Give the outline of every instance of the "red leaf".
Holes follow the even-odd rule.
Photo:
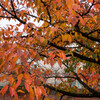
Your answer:
[[[49,53],[50,57],[53,59],[55,56],[54,51],[53,51]]]
[[[16,90],[15,92],[14,96],[15,94],[15,99],[13,100],[19,100],[18,97],[17,92],[16,94]]]
[[[41,84],[41,80],[37,78],[35,78],[34,81],[35,86],[39,86]]]
[[[45,89],[41,86],[39,86],[35,87],[34,85],[34,89],[37,100],[40,100],[40,98],[42,94],[46,96],[46,94]]]
[[[22,54],[22,50],[18,49],[17,52],[18,56],[21,57],[23,53]]]
[[[55,62],[54,59],[50,59],[50,64],[52,68]]]
[[[34,89],[37,100],[39,100],[42,94],[41,88],[38,86],[37,89],[34,85]]]
[[[15,89],[17,89],[17,87],[21,84],[21,80],[18,80],[16,84],[15,85]]]
[[[62,62],[60,58],[56,58],[59,65],[61,68]]]
[[[14,96],[15,96],[15,100],[18,100],[18,96],[14,88],[13,87],[9,87],[9,90],[11,97]]]
[[[64,53],[63,52],[60,52],[57,54],[61,59],[66,60],[67,59]]]
[[[15,92],[14,88],[10,87],[9,86],[9,90],[11,97],[15,94]]]
[[[25,89],[29,92],[29,89],[30,85],[29,84],[25,82],[24,85],[25,85]]]
[[[0,92],[2,93],[3,96],[6,92],[8,88],[8,85],[7,85],[3,87]]]

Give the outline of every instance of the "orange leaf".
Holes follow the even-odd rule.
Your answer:
[[[20,90],[19,90],[16,92],[25,93],[24,91]]]
[[[42,91],[40,86],[35,87],[34,85],[34,89],[37,100],[39,100],[42,94]]]
[[[69,41],[71,43],[72,42],[72,38],[71,35],[67,34],[63,35],[62,36],[62,41],[64,42],[65,41]]]
[[[30,91],[29,96],[29,100],[34,100],[35,94],[34,96],[34,92],[31,86],[29,89]]]
[[[45,37],[41,37],[40,40],[41,43],[43,43],[45,39],[43,38]]]
[[[26,24],[25,23],[23,30],[24,33],[27,28],[29,26]]]
[[[9,75],[8,80],[11,85],[12,85],[15,80],[12,76],[13,75]]]
[[[46,91],[43,86],[39,86],[41,89],[43,95],[47,96]]]
[[[29,84],[31,84],[32,80],[30,75],[28,74],[30,73],[24,73],[24,77]]]
[[[61,59],[66,60],[67,59],[64,53],[62,52],[61,52],[57,54]]]
[[[6,78],[6,74],[5,74],[1,76],[0,77],[0,81],[2,81]]]
[[[68,41],[71,43],[72,42],[72,38],[70,34],[68,37]]]
[[[17,79],[20,80],[23,78],[23,74],[19,74],[21,75],[18,75]]]
[[[93,2],[93,0],[88,0],[89,3]]]
[[[66,4],[69,9],[72,10],[73,4],[74,4],[74,0],[66,0]]]
[[[5,0],[5,3],[8,4],[8,0]]]
[[[0,72],[1,74],[4,68],[4,64],[7,62],[5,60],[0,66]]]
[[[68,34],[63,35],[62,33],[62,41],[67,41],[68,39]]]

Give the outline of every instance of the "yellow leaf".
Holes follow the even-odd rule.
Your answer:
[[[76,31],[75,33],[75,37],[77,38],[77,34],[78,35]]]
[[[70,35],[66,34],[64,36],[62,33],[62,40],[63,42],[68,40],[68,36]]]
[[[20,80],[23,78],[23,74],[19,74],[21,75],[18,75],[17,79]]]
[[[72,38],[69,34],[68,39],[68,40],[71,44],[72,41]]]
[[[98,61],[98,58],[97,58],[94,60]]]

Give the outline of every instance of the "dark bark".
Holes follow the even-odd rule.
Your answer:
[[[66,55],[67,57],[70,56],[74,56],[83,60],[85,60],[91,62],[96,63],[100,65],[100,60],[96,61],[96,59],[87,57],[87,56],[82,55],[78,53],[72,51],[73,55],[71,54]],[[68,49],[65,47],[59,46],[50,42],[49,41],[49,45],[50,45],[56,48],[61,50],[66,51]]]
[[[74,93],[68,92],[61,90],[58,89],[48,85],[44,85],[44,87],[46,87],[50,89],[50,90],[54,90],[55,91],[63,94],[64,95],[75,97],[85,98],[85,97],[89,98],[93,97],[97,97],[100,98],[100,94],[86,94]]]

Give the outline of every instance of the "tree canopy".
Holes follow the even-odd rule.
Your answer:
[[[100,90],[99,92],[100,84],[100,0],[0,0],[0,20],[6,19],[10,21],[11,20],[18,21],[19,23],[15,25],[9,25],[4,28],[0,27],[0,73],[2,74],[0,77],[0,81],[6,80],[9,81],[9,84],[3,87],[0,92],[4,95],[8,89],[10,94],[18,100],[18,92],[22,93],[26,92],[22,89],[19,89],[19,86],[23,84],[24,88],[29,94],[29,100],[34,100],[35,97],[39,100],[44,96],[47,98],[47,92],[46,88],[57,91],[57,92],[61,93],[61,98],[65,95],[76,97],[100,97]],[[62,80],[62,83],[58,86],[51,86],[45,83],[45,78],[43,75],[43,70],[38,69],[42,66],[39,66],[35,69],[30,66],[34,63],[41,60],[46,64],[50,64],[52,67],[57,61],[60,67],[63,65],[66,67],[65,72],[67,76],[54,76],[54,77]],[[80,91],[82,92],[77,92],[79,87],[71,86],[70,88],[69,84],[76,80],[84,87]],[[80,62],[84,64],[83,68],[77,68],[80,64]],[[36,25],[37,21],[38,23],[42,22],[43,23],[39,26]],[[46,75],[47,77],[51,71],[46,71]],[[24,27],[21,32],[19,29],[23,25]],[[67,81],[63,81],[64,77],[68,79]],[[20,63],[16,63],[19,58]],[[30,62],[26,61],[30,58]],[[76,71],[74,70],[79,69]],[[51,74],[52,76],[52,71]]]

